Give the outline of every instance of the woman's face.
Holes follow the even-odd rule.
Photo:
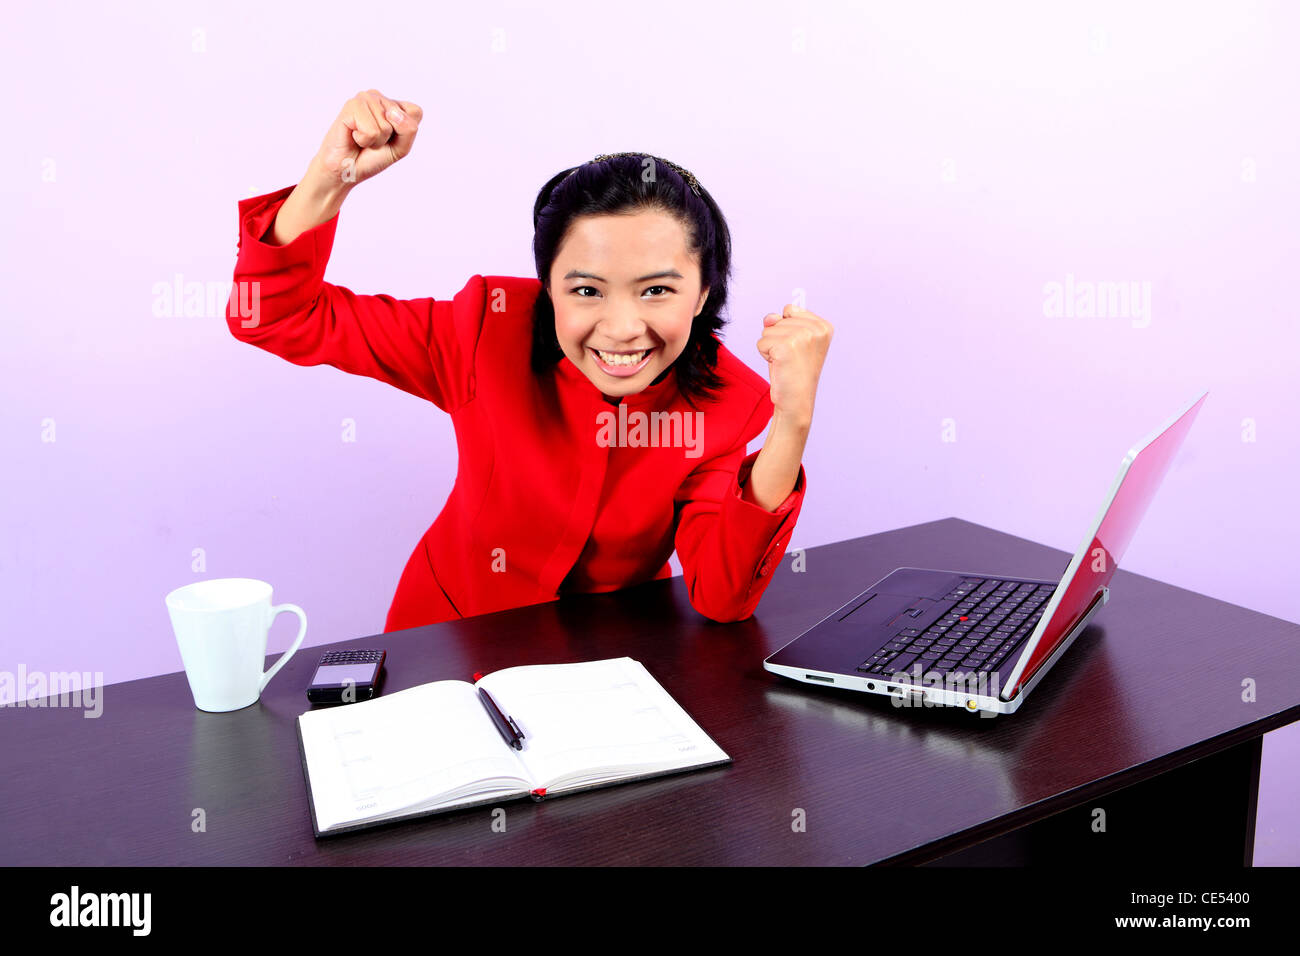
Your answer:
[[[688,342],[693,318],[702,310],[709,289],[700,287],[699,268],[688,250],[688,232],[678,220],[659,210],[643,210],[632,214],[585,216],[573,221],[552,265],[549,288],[556,318],[556,335],[564,353],[608,399],[613,400],[642,391],[680,356]]]

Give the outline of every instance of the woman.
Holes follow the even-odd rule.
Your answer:
[[[385,632],[554,599],[564,594],[609,591],[671,574],[667,559],[676,548],[694,609],[719,622],[751,616],[792,533],[805,491],[801,459],[811,422],[816,385],[832,333],[830,323],[792,304],[766,318],[757,350],[769,364],[770,386],[718,342],[730,268],[730,237],[723,214],[692,175],[667,161],[640,154],[613,154],[556,175],[539,193],[534,208],[536,279],[475,275],[450,301],[362,295],[322,281],[342,203],[353,188],[409,153],[423,113],[419,107],[369,90],[347,101],[298,185],[239,202],[241,235],[227,322],[234,336],[300,365],[326,364],[381,380],[427,399],[453,416],[459,455],[457,480],[445,506],[407,561],[386,619]],[[770,421],[773,425],[760,452],[746,457],[746,446]]]

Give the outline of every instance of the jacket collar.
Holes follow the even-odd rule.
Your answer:
[[[623,397],[621,402],[630,408],[647,406],[664,407],[672,403],[678,395],[676,369],[674,364],[658,382],[648,386],[640,392]],[[596,386],[571,361],[566,354],[557,361],[557,375],[566,386],[587,396],[594,402],[599,402],[611,409],[618,407],[608,402]]]

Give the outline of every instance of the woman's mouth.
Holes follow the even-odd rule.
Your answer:
[[[607,374],[618,377],[628,377],[636,374],[647,365],[656,350],[654,348],[636,351],[620,352],[611,352],[591,348],[590,351],[598,367]]]

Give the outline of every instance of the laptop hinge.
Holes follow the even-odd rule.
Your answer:
[[[1036,674],[1054,657],[1061,646],[1071,641],[1078,631],[1087,626],[1092,616],[1098,608],[1109,601],[1109,587],[1103,586],[1094,597],[1088,606],[1071,628],[1067,630],[1052,653],[1042,657],[1033,670],[1022,675],[1015,693],[1009,696],[1000,695],[1001,699],[1008,702],[1014,699],[1033,679]]]

